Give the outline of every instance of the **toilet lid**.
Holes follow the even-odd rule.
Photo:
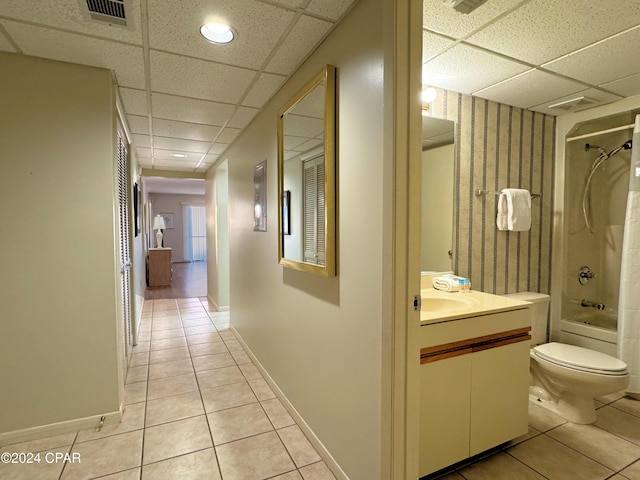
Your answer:
[[[623,375],[627,373],[627,366],[623,361],[606,354],[588,349],[571,345],[552,342],[534,347],[534,353],[539,357],[554,363],[578,370],[594,373],[613,375]]]

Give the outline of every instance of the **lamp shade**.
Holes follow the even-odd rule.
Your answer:
[[[163,229],[167,228],[166,227],[164,219],[161,215],[157,215],[154,217],[153,228],[154,230]]]

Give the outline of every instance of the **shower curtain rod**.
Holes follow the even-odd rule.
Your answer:
[[[568,137],[565,142],[569,142],[603,134],[615,132],[634,128],[635,124],[626,125],[589,133],[573,137]]]

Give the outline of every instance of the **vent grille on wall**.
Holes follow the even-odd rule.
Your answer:
[[[86,5],[88,9],[90,17],[95,20],[112,24],[127,26],[125,0],[86,0]]]

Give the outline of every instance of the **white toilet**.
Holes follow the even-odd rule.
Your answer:
[[[626,364],[617,358],[589,349],[555,342],[547,343],[547,324],[550,296],[529,291],[505,295],[510,297],[532,302],[532,347],[530,353],[531,385],[529,391],[531,400],[544,407],[557,413],[571,422],[582,424],[592,423],[597,419],[593,398],[624,390],[629,384],[629,375]]]

